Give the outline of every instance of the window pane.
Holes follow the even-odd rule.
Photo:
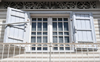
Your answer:
[[[37,32],[37,35],[41,35],[41,32]]]
[[[64,18],[64,21],[68,21],[68,18]]]
[[[38,23],[38,31],[41,31],[42,29],[42,23]]]
[[[36,23],[32,23],[32,31],[36,31]]]
[[[70,50],[70,47],[65,47],[65,50]]]
[[[37,37],[37,43],[41,43],[41,37]]]
[[[43,31],[47,31],[47,23],[43,23]]]
[[[58,18],[58,21],[62,21],[62,18]]]
[[[53,43],[57,43],[57,37],[54,36],[53,39]]]
[[[41,50],[41,47],[37,47],[37,50]]]
[[[68,32],[64,32],[64,35],[69,35],[69,33]]]
[[[47,47],[43,47],[43,50],[47,50]]]
[[[36,35],[36,32],[32,32],[32,35]]]
[[[53,31],[57,31],[57,23],[54,22],[53,25]]]
[[[42,21],[42,18],[38,18],[38,21]]]
[[[57,18],[53,18],[53,21],[57,21]]]
[[[43,43],[47,43],[47,37],[43,37]]]
[[[59,43],[63,43],[63,37],[59,37]]]
[[[53,35],[57,35],[57,32],[53,32]]]
[[[59,21],[58,26],[59,31],[63,31],[62,24],[62,22],[60,22]]]
[[[35,50],[35,47],[32,47],[32,50]]]
[[[63,32],[59,32],[59,35],[63,35]]]
[[[68,31],[68,23],[66,22],[64,22],[64,30],[67,31]]]
[[[47,35],[47,32],[43,32],[43,35]]]
[[[34,43],[36,42],[36,37],[31,37],[31,42]]]
[[[47,18],[43,18],[43,21],[47,21]]]
[[[32,18],[32,21],[36,21],[36,18]]]
[[[64,47],[60,47],[60,50],[64,50]]]
[[[65,37],[65,43],[69,43],[69,37]]]
[[[55,47],[52,49],[57,50],[58,50],[58,47]]]

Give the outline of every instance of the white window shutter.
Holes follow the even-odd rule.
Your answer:
[[[27,40],[27,36],[26,38],[27,34],[26,36],[27,32],[26,34],[27,28],[27,23],[19,23],[22,22],[27,22],[27,13],[24,11],[12,8],[9,7],[7,10],[7,15],[6,24],[10,24],[11,25],[7,25],[5,28],[4,42],[7,43],[25,43]],[[13,23],[17,23],[18,24],[13,24]]]
[[[89,42],[94,43],[96,42],[95,32],[93,20],[92,13],[86,12],[74,12],[73,15],[73,33],[74,37],[73,35],[75,43],[91,43]]]

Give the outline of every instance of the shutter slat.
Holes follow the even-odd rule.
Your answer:
[[[6,25],[5,31],[4,42],[9,43],[22,43],[28,41],[26,40],[26,36],[27,26],[26,28],[27,22],[27,13],[24,11],[12,8],[8,8],[7,13],[7,18],[6,22],[7,26]],[[4,25],[5,25],[5,24],[4,23]]]
[[[8,38],[16,40],[22,41],[24,40],[20,38],[8,37]]]
[[[83,12],[82,13],[80,12],[74,12],[73,15],[73,25],[74,23],[73,27],[74,31],[73,29],[74,33],[73,31],[74,35],[73,33],[74,37],[74,41],[77,43],[84,42],[84,43],[87,42],[91,42],[95,43],[96,42],[95,33],[93,19],[92,14],[88,12],[87,13]]]

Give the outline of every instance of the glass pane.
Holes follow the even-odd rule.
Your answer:
[[[36,46],[34,43],[32,46]]]
[[[53,23],[53,31],[57,31],[57,23]]]
[[[54,36],[53,39],[53,43],[57,43],[57,37]]]
[[[53,32],[53,35],[57,35],[57,32]]]
[[[58,50],[58,47],[55,47],[52,49],[57,50]]]
[[[43,50],[47,50],[47,47],[43,47]]]
[[[58,21],[62,21],[62,18],[58,18]]]
[[[43,43],[47,43],[47,37],[43,37]]]
[[[32,47],[32,50],[35,50],[35,47]]]
[[[43,32],[43,35],[47,35],[47,32]]]
[[[36,32],[32,32],[32,35],[36,35]]]
[[[36,37],[31,37],[31,42],[34,43],[36,42]]]
[[[41,46],[41,44],[38,44],[38,46]]]
[[[60,44],[60,46],[65,46],[62,44]]]
[[[32,31],[36,31],[36,23],[32,23]]]
[[[65,50],[70,50],[70,47],[65,47]]]
[[[38,21],[42,21],[42,18],[38,18]]]
[[[60,50],[64,50],[64,47],[60,47]]]
[[[36,21],[36,18],[32,18],[32,21]]]
[[[47,44],[42,45],[45,46],[47,46]]]
[[[64,35],[69,35],[69,33],[68,32],[64,32]]]
[[[62,22],[60,22],[59,21],[58,26],[59,31],[63,31],[62,24]]]
[[[53,21],[57,21],[57,18],[53,18]]]
[[[59,32],[59,35],[63,35],[63,32]]]
[[[66,22],[64,22],[64,30],[66,31],[70,30],[68,28],[68,23]]]
[[[41,47],[37,47],[37,50],[41,50]]]
[[[38,31],[42,31],[42,23],[38,23]]]
[[[64,21],[68,21],[68,18],[64,18]]]
[[[41,35],[41,32],[37,32],[37,35]]]
[[[65,43],[69,43],[69,37],[65,37]]]
[[[47,21],[47,18],[43,18],[43,21]]]
[[[47,23],[43,23],[43,31],[47,31]]]
[[[41,43],[41,37],[37,37],[37,43]]]
[[[63,37],[59,37],[59,43],[63,43]]]

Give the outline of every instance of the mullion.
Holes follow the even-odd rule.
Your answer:
[[[58,26],[58,17],[57,19],[57,43],[59,43],[59,32],[58,29],[59,31]],[[60,50],[59,47],[61,45],[58,45],[57,49],[58,47],[58,52]]]
[[[57,43],[59,43],[59,34],[58,29],[59,31],[58,26],[58,17],[57,19]],[[59,51],[59,48],[58,49]]]
[[[63,43],[65,43],[64,38],[64,18],[62,18],[63,24],[62,23],[63,31]],[[64,48],[64,50],[65,50],[65,49]]]
[[[41,43],[43,43],[43,19],[42,17],[42,21],[41,24],[42,22],[42,27],[41,38]],[[41,47],[41,50],[43,50],[43,47]],[[43,46],[43,45],[44,44],[40,45]]]

